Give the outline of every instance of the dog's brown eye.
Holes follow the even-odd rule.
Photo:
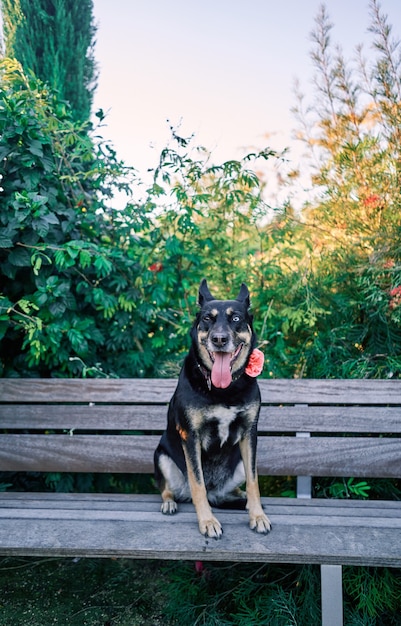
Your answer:
[[[210,322],[211,320],[211,319],[210,315],[204,315],[203,317],[203,321],[206,322]]]

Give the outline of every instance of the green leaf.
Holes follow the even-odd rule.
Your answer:
[[[66,304],[63,302],[58,300],[54,302],[53,302],[49,305],[49,309],[50,313],[56,317],[59,317],[65,313],[66,309]]]
[[[90,266],[92,258],[92,257],[89,251],[85,250],[81,250],[79,253],[79,262],[82,268],[84,269]]]
[[[75,262],[73,258],[69,255],[67,250],[63,249],[59,249],[57,250],[56,250],[54,258],[56,266],[60,269],[65,269],[71,267],[75,265]]]
[[[97,256],[95,260],[94,264],[98,272],[101,277],[104,277],[111,273],[113,269],[113,265],[110,260],[103,256]]]
[[[28,147],[29,152],[34,155],[39,157],[43,157],[43,147],[40,141],[36,140],[32,140]]]
[[[20,247],[16,247],[18,248],[14,248],[8,256],[8,262],[17,267],[26,267],[31,265],[31,256],[27,249]]]
[[[13,243],[13,242],[10,236],[5,235],[4,233],[0,232],[0,248],[8,248],[12,247]]]
[[[75,352],[79,355],[83,355],[87,353],[88,349],[88,343],[86,339],[81,332],[74,328],[70,328],[67,332],[67,336]]]

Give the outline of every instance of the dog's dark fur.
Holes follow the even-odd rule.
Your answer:
[[[192,500],[196,509],[200,532],[206,536],[220,538],[222,533],[221,525],[212,512],[210,505],[222,506],[241,499],[249,511],[250,527],[261,533],[270,531],[270,523],[261,506],[257,477],[256,460],[257,425],[260,406],[260,392],[256,379],[244,372],[256,341],[249,312],[250,301],[248,288],[243,284],[237,299],[224,301],[213,298],[204,279],[199,288],[199,302],[200,308],[191,330],[192,344],[180,374],[177,387],[169,406],[167,427],[155,452],[155,473],[162,497],[161,511],[165,514],[174,514],[178,508],[176,502]],[[246,479],[246,495],[238,488]]]

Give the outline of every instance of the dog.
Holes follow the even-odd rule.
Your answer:
[[[220,523],[213,513],[211,507],[248,508],[250,528],[260,533],[268,533],[272,526],[261,505],[256,466],[257,426],[260,407],[260,392],[256,379],[263,366],[263,354],[255,348],[256,338],[252,324],[253,316],[249,313],[250,298],[247,286],[243,283],[236,300],[218,300],[213,297],[204,278],[200,285],[198,303],[200,308],[190,332],[191,346],[180,373],[177,386],[168,408],[167,427],[154,454],[155,477],[162,496],[161,513],[174,514],[177,510],[177,502],[192,501],[195,507],[200,531],[206,537],[220,539],[223,531]],[[245,481],[246,494],[239,488]]]

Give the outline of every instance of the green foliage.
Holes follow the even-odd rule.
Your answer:
[[[231,161],[220,166],[209,166],[207,153],[192,153],[185,140],[176,138],[177,149],[169,148],[163,151],[154,182],[143,201],[127,205],[124,211],[111,209],[113,190],[124,191],[137,184],[131,172],[117,161],[114,151],[106,144],[72,121],[66,108],[59,109],[59,102],[33,79],[27,79],[15,62],[5,60],[3,64],[0,122],[2,133],[0,144],[2,187],[0,218],[3,227],[0,254],[1,271],[5,279],[0,305],[0,329],[4,359],[3,375],[102,375],[137,376],[176,373],[188,344],[188,329],[196,309],[197,286],[203,276],[213,274],[211,284],[222,293],[232,293],[247,276],[247,263],[253,263],[265,236],[259,233],[258,220],[267,210],[261,197],[261,186],[249,164],[250,158],[264,160],[275,155],[267,151],[240,161]],[[161,211],[161,199],[168,201]],[[244,258],[244,249],[251,248]]]
[[[170,577],[169,594],[169,602],[166,608],[167,617],[175,617],[180,624],[195,626],[229,625],[236,626],[255,626],[268,624],[274,626],[284,626],[306,624],[312,626],[320,624],[319,569],[312,566],[292,567],[268,565],[220,564],[197,562],[195,567],[191,564],[177,566]]]
[[[315,486],[316,492],[316,497],[345,498],[364,499],[369,498],[369,493],[372,486],[365,481],[356,481],[356,479],[351,477],[351,478],[339,480],[335,480],[326,485],[323,485],[319,483]]]
[[[303,375],[314,377],[375,377],[382,378],[399,376],[401,371],[400,348],[401,333],[398,288],[401,280],[400,231],[400,143],[398,139],[401,115],[400,98],[401,79],[399,57],[399,41],[391,38],[391,28],[376,1],[370,1],[372,42],[377,50],[377,58],[369,68],[360,53],[359,65],[347,63],[339,50],[331,42],[331,25],[325,7],[321,8],[313,35],[312,57],[315,67],[315,82],[320,97],[305,116],[302,95],[296,110],[303,129],[300,133],[310,150],[315,163],[313,183],[321,192],[314,203],[303,212],[305,227],[309,232],[313,251],[308,282],[313,298],[326,313],[319,313],[303,346]]]
[[[16,62],[3,60],[1,71],[0,125],[1,131],[0,145],[2,188],[0,203],[0,220],[2,228],[0,264],[3,281],[0,305],[0,330],[4,375],[76,375],[82,370],[82,360],[91,367],[117,369],[122,361],[121,347],[133,354],[134,372],[138,374],[143,363],[151,359],[137,359],[138,345],[146,328],[148,313],[143,312],[141,292],[134,283],[141,278],[141,267],[134,253],[136,234],[127,223],[135,209],[128,206],[126,222],[106,204],[116,191],[128,191],[134,174],[118,161],[112,148],[106,143],[90,137],[88,128],[72,121],[68,110],[34,79],[27,79]]]
[[[344,571],[344,590],[349,599],[348,609],[349,623],[374,624],[380,623],[399,624],[399,603],[401,595],[401,580],[398,572],[388,569],[346,567]],[[351,611],[349,607],[353,607],[357,610]],[[356,621],[357,615],[361,621]]]
[[[379,71],[394,48],[386,44],[386,20],[372,2],[374,34],[379,56],[371,86],[337,52],[331,51],[330,26],[325,11],[318,16],[313,53],[320,96],[305,141],[317,155],[314,182],[323,193],[299,215],[289,203],[274,210],[264,201],[264,184],[259,174],[267,160],[279,163],[280,156],[269,150],[218,165],[212,163],[209,153],[173,131],[171,144],[163,150],[152,183],[140,199],[121,210],[113,209],[113,191],[134,189],[139,197],[139,181],[117,160],[114,149],[87,128],[72,121],[69,110],[32,78],[28,79],[9,61],[3,64],[0,151],[2,175],[0,261],[6,286],[2,294],[0,317],[5,375],[165,376],[177,374],[188,344],[188,330],[195,312],[198,282],[206,275],[214,292],[223,296],[235,293],[244,280],[251,290],[255,327],[266,356],[265,377],[399,377],[401,370],[401,284],[399,164],[399,144],[394,137],[399,104],[391,94],[400,87],[394,74]]]
[[[288,626],[319,625],[321,620],[320,575],[318,566],[303,566],[215,563],[198,562],[194,564],[177,564],[173,570],[169,567],[170,580],[168,588],[169,601],[166,607],[166,617],[176,618],[178,623],[193,626],[201,625],[260,626],[267,624],[277,626]],[[401,579],[397,571],[384,568],[345,567],[343,572],[345,624],[378,626],[382,624],[399,624],[399,604]]]
[[[26,72],[30,70],[39,78],[59,94],[61,100],[67,101],[71,106],[74,119],[81,121],[89,120],[93,95],[96,85],[94,50],[96,28],[93,21],[93,0],[1,0],[5,39],[5,52],[8,57],[13,57],[19,61]]]

